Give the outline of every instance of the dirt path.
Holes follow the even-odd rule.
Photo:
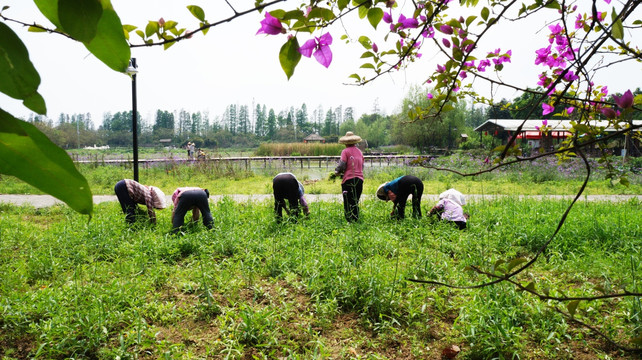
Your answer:
[[[51,206],[63,203],[50,195],[10,195],[0,194],[0,203],[8,203],[16,205],[29,205],[39,208]],[[216,202],[221,201],[223,197],[227,196],[238,202],[258,202],[271,201],[274,195],[268,194],[246,195],[237,195],[213,195],[210,197],[211,201]],[[642,202],[642,195],[587,195],[581,197],[580,201],[601,201],[620,202],[635,198]],[[306,198],[308,202],[323,201],[341,201],[341,194],[306,194]],[[546,199],[572,199],[573,195],[519,195],[519,199],[529,198],[541,200]],[[506,197],[506,195],[481,195],[471,194],[466,197],[472,202],[488,200],[494,200],[499,198]],[[117,201],[116,195],[97,195],[93,197],[94,204],[98,204],[107,201]],[[438,199],[438,194],[424,194],[421,201],[436,202]],[[362,199],[374,198],[374,195],[363,194]],[[171,204],[171,197],[167,195],[167,202]]]

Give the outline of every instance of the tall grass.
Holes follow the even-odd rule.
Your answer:
[[[553,230],[567,202],[552,200],[539,201],[502,198],[466,205],[472,215],[469,229],[464,232],[430,218],[390,221],[390,203],[364,199],[361,222],[346,224],[341,203],[319,202],[310,204],[312,215],[295,222],[275,223],[271,203],[236,203],[227,198],[212,205],[216,228],[208,232],[200,223],[189,226],[184,236],[171,236],[169,210],[159,211],[157,227],[141,223],[128,229],[117,203],[100,203],[91,221],[63,207],[40,209],[0,205],[0,354],[6,358],[261,358],[439,358],[442,347],[459,344],[465,358],[575,358],[579,356],[636,358],[616,351],[589,332],[570,324],[549,305],[506,285],[466,291],[409,283],[406,278],[432,279],[460,285],[473,285],[486,279],[465,270],[470,264],[490,269],[497,260],[532,256]],[[579,203],[569,216],[567,223],[542,260],[518,279],[551,288],[551,294],[594,294],[596,285],[608,290],[639,287],[642,235],[640,201],[622,203]],[[577,315],[624,343],[639,331],[639,305],[639,301],[597,301],[580,304]]]
[[[340,144],[308,143],[262,143],[256,151],[255,156],[336,156],[340,155],[345,146]]]

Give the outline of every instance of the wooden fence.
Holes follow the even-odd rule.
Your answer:
[[[255,168],[302,168],[334,168],[339,160],[340,156],[284,156],[280,157],[233,157],[198,159],[192,160],[181,158],[139,159],[138,162],[140,167],[149,167],[171,163],[180,164],[194,164],[212,162],[218,165],[228,165],[244,167],[248,170]],[[421,156],[418,155],[364,155],[365,166],[375,167],[394,166],[409,166],[410,162]],[[103,159],[75,160],[74,162],[78,164],[101,165],[129,165],[133,163],[133,159]]]

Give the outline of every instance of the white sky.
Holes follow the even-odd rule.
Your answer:
[[[255,35],[265,15],[254,13],[210,29],[208,35],[197,34],[190,40],[182,41],[165,51],[160,47],[131,49],[138,64],[137,88],[138,110],[146,121],[152,123],[156,109],[167,110],[208,111],[211,121],[222,114],[229,104],[247,105],[251,108],[253,103],[263,104],[277,112],[290,106],[298,108],[305,102],[309,115],[321,104],[324,111],[340,106],[354,108],[356,118],[365,113],[371,113],[376,100],[383,112],[389,114],[398,110],[398,106],[411,87],[424,81],[440,59],[429,43],[422,49],[423,57],[409,69],[385,76],[363,87],[344,84],[353,82],[347,77],[356,71],[363,62],[359,57],[364,50],[360,45],[346,45],[340,38],[343,27],[329,29],[333,36],[333,62],[328,70],[312,58],[302,58],[292,78],[288,81],[278,62],[278,51],[286,39],[285,35],[275,36]],[[46,100],[49,117],[56,120],[61,112],[70,114],[90,112],[95,126],[102,124],[103,113],[131,110],[131,80],[127,76],[113,71],[93,57],[81,44],[58,35],[41,33],[30,33],[24,28],[8,23],[27,46],[32,61],[41,75],[40,92]],[[169,19],[179,21],[179,26],[194,30],[198,21],[186,10],[186,5],[199,5],[204,9],[207,19],[212,23],[232,14],[223,0],[210,1],[200,0],[111,0],[123,24],[131,24],[143,29],[148,20]],[[536,34],[546,23],[534,19],[530,30],[508,24],[479,46],[488,52],[496,48],[513,49],[513,59],[501,76],[523,86],[536,86],[536,74],[543,70],[533,66],[535,48],[546,46],[547,29]],[[30,0],[2,0],[0,4],[11,6],[4,15],[24,21],[50,25]],[[640,83],[630,86],[630,78],[613,76],[622,70],[614,66],[608,69],[605,77],[612,92],[638,87]],[[1,107],[19,118],[31,114],[19,101],[0,94]],[[355,40],[365,31],[372,36],[372,31],[357,21],[355,13],[343,22]],[[232,0],[237,10],[242,11],[253,6],[254,0]],[[288,1],[271,8],[292,8],[300,2]],[[401,7],[394,10],[393,17],[396,21],[405,1],[399,1]],[[494,95],[511,98],[519,94],[505,92]],[[372,37],[382,50],[383,39]],[[300,45],[310,37],[299,34]],[[141,42],[132,34],[135,43]],[[379,28],[388,26],[382,22]]]

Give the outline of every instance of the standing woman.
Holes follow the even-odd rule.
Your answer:
[[[309,216],[309,209],[304,196],[304,187],[297,179],[294,174],[288,172],[276,174],[273,180],[273,190],[275,202],[274,210],[278,222],[282,219],[282,213],[284,209],[290,215],[298,216],[299,212],[299,203],[303,209],[304,215]],[[290,209],[289,211],[284,200],[288,200]]]
[[[335,170],[335,174],[339,175],[342,174],[342,192],[343,196],[345,217],[348,222],[356,222],[359,218],[359,209],[358,204],[362,191],[364,178],[363,171],[364,158],[362,153],[356,145],[363,139],[349,131],[339,139],[339,143],[343,144],[347,147],[342,151],[339,163]]]
[[[397,178],[389,182],[380,185],[377,191],[377,197],[382,200],[387,201],[393,201],[394,204],[391,216],[397,219],[403,219],[405,216],[405,208],[408,197],[412,194],[412,200],[413,216],[416,218],[421,218],[421,199],[424,188],[422,181],[417,177],[410,175],[405,175]]]
[[[159,188],[152,186],[146,186],[130,179],[125,179],[120,181],[115,185],[114,190],[121,206],[123,212],[126,216],[127,223],[131,224],[135,223],[138,204],[146,205],[148,215],[152,224],[156,224],[156,217],[154,209],[162,209],[166,208],[165,195]]]
[[[172,196],[174,207],[172,214],[172,232],[177,233],[184,224],[184,217],[189,210],[192,210],[192,221],[198,221],[201,212],[203,216],[203,223],[208,229],[212,229],[213,225],[213,218],[209,206],[209,194],[208,190],[197,187],[182,187],[176,189]]]

